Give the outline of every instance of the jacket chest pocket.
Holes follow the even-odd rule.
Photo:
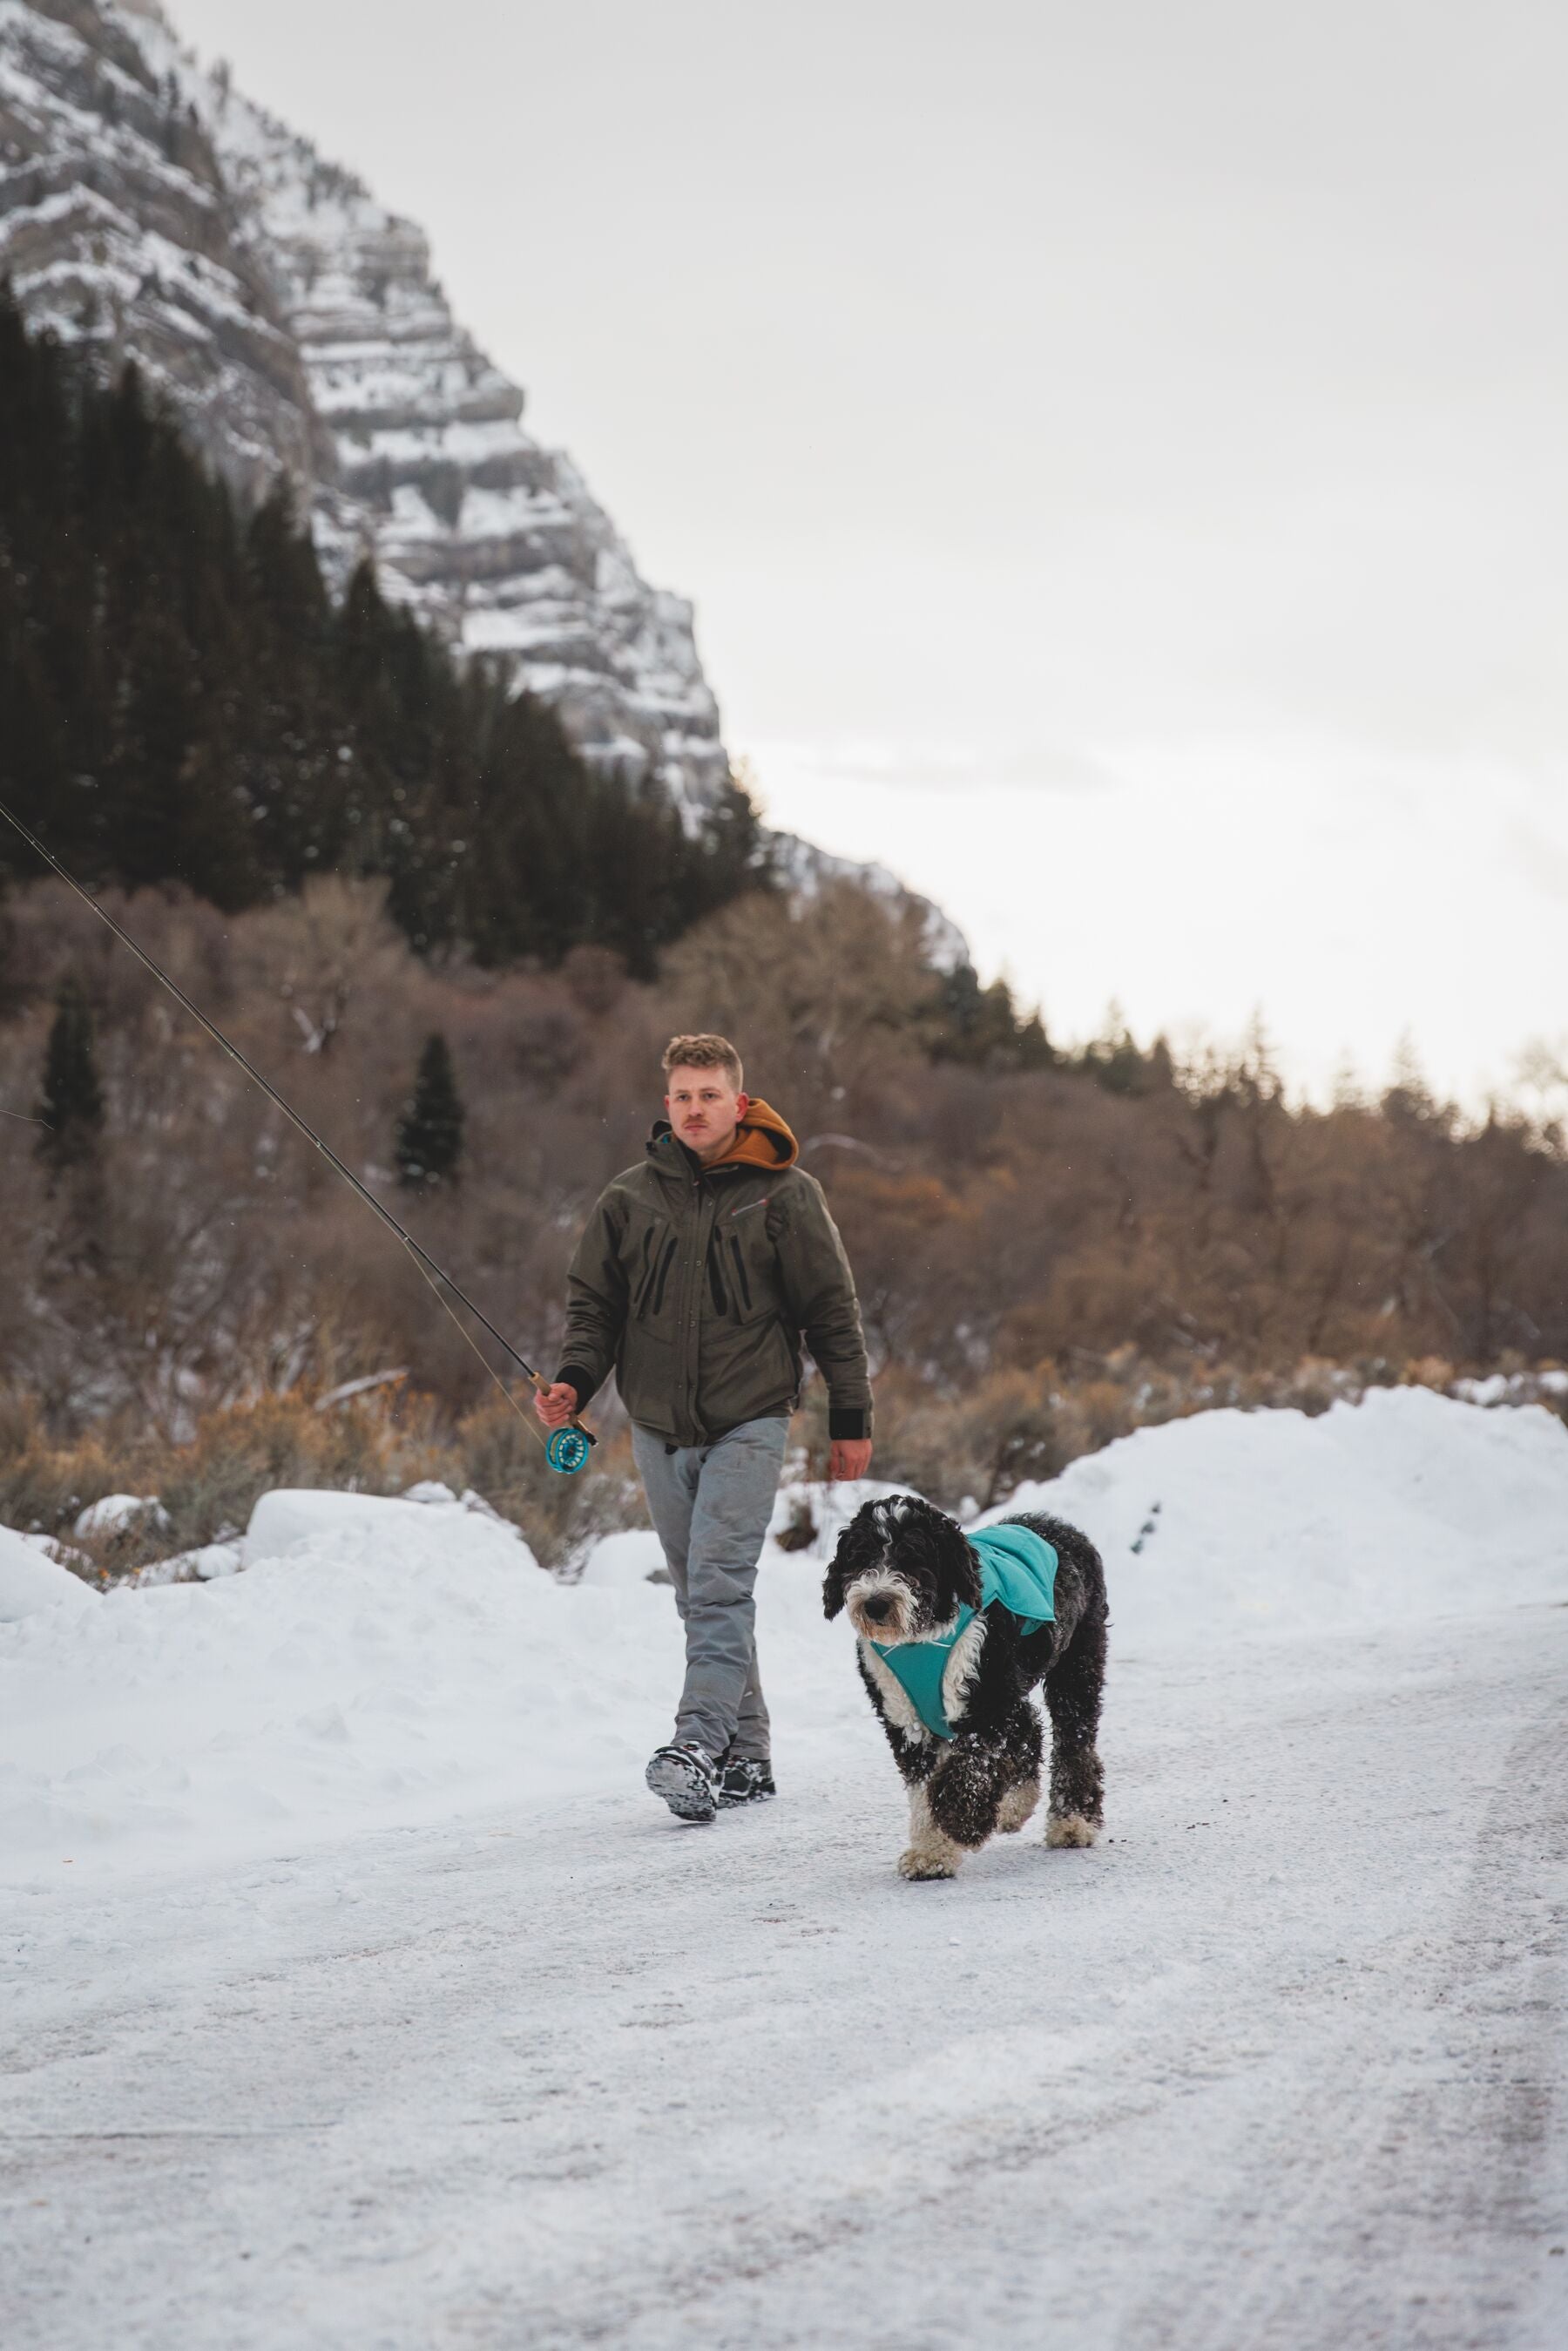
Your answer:
[[[674,1313],[676,1260],[679,1250],[679,1235],[666,1219],[651,1216],[627,1232],[620,1252],[628,1280],[628,1314],[630,1321],[656,1325]]]
[[[709,1254],[710,1288],[713,1308],[737,1322],[749,1322],[777,1312],[781,1304],[775,1253],[766,1229],[766,1200],[759,1200],[716,1217]]]

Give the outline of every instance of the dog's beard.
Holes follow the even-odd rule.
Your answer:
[[[906,1642],[914,1636],[919,1615],[919,1598],[904,1580],[886,1569],[857,1576],[846,1593],[846,1611],[857,1632],[864,1637],[888,1646]],[[876,1618],[867,1614],[865,1604],[868,1599],[885,1596],[893,1603],[888,1613]]]

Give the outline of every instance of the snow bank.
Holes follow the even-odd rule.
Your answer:
[[[566,1590],[543,1572],[514,1529],[466,1508],[329,1494],[275,1494],[259,1502],[246,1538],[247,1571],[217,1581],[86,1593],[78,1616],[56,1608],[0,1630],[0,1867],[36,1876],[46,1867],[182,1863],[352,1832],[357,1825],[429,1820],[456,1809],[534,1798],[551,1787],[626,1780],[667,1725],[679,1633],[667,1589],[600,1593]],[[76,1581],[9,1537],[31,1574]]]
[[[170,1524],[158,1496],[144,1497],[118,1492],[102,1498],[84,1509],[75,1520],[74,1531],[78,1538],[116,1535],[132,1529],[146,1519],[162,1531]]]
[[[215,1542],[148,1563],[135,1572],[130,1580],[139,1589],[185,1582],[194,1578],[205,1580],[236,1573],[244,1563],[242,1545],[233,1542]]]
[[[331,1539],[345,1531],[376,1529],[395,1543],[400,1533],[421,1544],[432,1529],[442,1531],[461,1544],[470,1515],[476,1512],[504,1531],[509,1541],[520,1541],[515,1530],[476,1494],[470,1492],[460,1499],[445,1485],[427,1481],[396,1499],[327,1489],[274,1489],[258,1498],[241,1547],[239,1563],[244,1565],[289,1553],[297,1544],[318,1536]]]
[[[505,1804],[520,1813],[551,1791],[636,1790],[646,1754],[668,1731],[680,1670],[680,1633],[668,1588],[647,1582],[658,1548],[645,1531],[599,1543],[579,1586],[558,1585],[504,1522],[460,1503],[278,1492],[259,1502],[245,1540],[246,1572],[208,1582],[93,1593],[15,1536],[0,1535],[0,1597],[15,1573],[44,1596],[0,1635],[0,1867],[36,1886],[72,1874],[178,1866]],[[1216,1412],[1131,1437],[1013,1499],[1083,1523],[1104,1550],[1111,1585],[1115,1657],[1124,1660],[1251,1633],[1335,1632],[1366,1623],[1568,1598],[1568,1431],[1543,1409],[1483,1410],[1417,1390],[1394,1390],[1310,1420],[1296,1412]],[[765,1682],[786,1756],[867,1736],[846,1628],[820,1614],[822,1567],[851,1508],[887,1486],[792,1489],[781,1496],[775,1528],[788,1531],[804,1499],[817,1531],[805,1550],[766,1546],[758,1589]]]
[[[601,1538],[594,1546],[587,1558],[581,1579],[582,1585],[606,1589],[621,1589],[646,1584],[650,1577],[663,1570],[664,1555],[657,1535],[650,1529],[627,1530]]]
[[[81,1579],[47,1555],[43,1549],[14,1531],[0,1526],[0,1624],[11,1624],[45,1611],[58,1610],[68,1613],[91,1605],[96,1595]]]
[[[1496,1373],[1480,1379],[1459,1379],[1453,1383],[1452,1394],[1462,1400],[1485,1406],[1535,1402],[1542,1395],[1562,1396],[1568,1394],[1568,1372],[1557,1366],[1511,1374]]]
[[[1568,1597],[1568,1429],[1543,1407],[1487,1411],[1415,1387],[1369,1391],[1359,1404],[1341,1402],[1315,1419],[1293,1410],[1211,1412],[1137,1433],[1073,1464],[1057,1480],[1022,1488],[990,1520],[1026,1509],[1046,1510],[1088,1531],[1106,1558],[1118,1649],[1179,1646],[1230,1632],[1323,1630]]]

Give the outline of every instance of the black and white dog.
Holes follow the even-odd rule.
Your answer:
[[[921,1499],[900,1496],[866,1503],[844,1531],[824,1584],[825,1613],[830,1620],[846,1609],[859,1637],[858,1667],[910,1796],[910,1840],[897,1866],[909,1879],[946,1878],[994,1833],[1020,1831],[1034,1811],[1041,1792],[1042,1723],[1030,1692],[1043,1682],[1053,1734],[1046,1843],[1054,1846],[1092,1845],[1103,1823],[1103,1773],[1096,1745],[1103,1689],[1107,1618],[1104,1567],[1096,1549],[1080,1531],[1047,1516],[1023,1513],[1012,1522],[1038,1533],[1055,1550],[1054,1620],[1029,1632],[999,1603],[983,1609],[977,1560],[957,1522]],[[945,1740],[932,1730],[877,1647],[949,1637],[965,1603],[977,1612],[960,1633],[940,1669],[940,1708],[953,1735]]]

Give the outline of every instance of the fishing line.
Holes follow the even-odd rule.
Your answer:
[[[2,799],[0,813],[11,826],[265,1093],[402,1244],[493,1382],[532,1433],[537,1435],[523,1408],[483,1354],[472,1332],[461,1322],[437,1282],[444,1284],[542,1394],[548,1384],[458,1285],[272,1084],[138,943],[72,875]],[[567,1475],[582,1468],[597,1439],[575,1416],[540,1439],[551,1467]]]

